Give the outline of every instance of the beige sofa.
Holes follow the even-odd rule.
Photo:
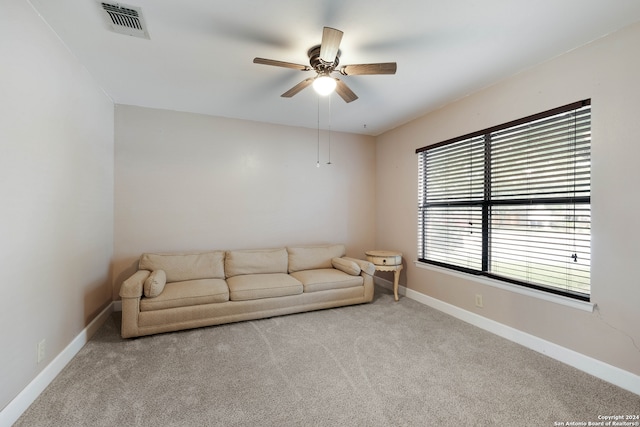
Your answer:
[[[138,271],[122,283],[120,291],[122,302],[122,337],[126,338],[301,312],[369,302],[373,299],[373,283],[374,265],[366,261],[345,257],[345,247],[341,245],[323,245],[251,250],[237,250],[179,254],[143,254],[139,261]]]

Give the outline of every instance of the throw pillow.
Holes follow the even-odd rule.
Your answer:
[[[359,265],[353,261],[337,257],[333,257],[331,261],[333,267],[346,273],[352,275],[356,276],[360,274],[361,270]]]
[[[164,270],[154,270],[145,281],[143,286],[144,292],[145,297],[152,298],[157,297],[163,290],[165,286],[166,282],[166,274]]]

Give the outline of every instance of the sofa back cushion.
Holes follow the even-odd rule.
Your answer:
[[[209,251],[211,252],[176,254],[160,254],[146,253],[141,256],[139,263],[139,269],[152,271],[159,270],[163,270],[166,274],[166,282],[172,282],[212,278],[219,279],[225,279],[224,264],[225,251]]]
[[[345,246],[340,243],[335,245],[310,246],[292,247],[288,247],[288,272],[292,272],[315,269],[332,268],[332,258],[345,256],[346,251]]]
[[[271,249],[239,250],[227,251],[225,258],[225,272],[227,278],[240,275],[255,274],[287,273],[287,263],[288,257],[286,248],[275,248]]]

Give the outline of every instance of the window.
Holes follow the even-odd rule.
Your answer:
[[[418,261],[507,281],[516,284],[588,301],[590,293],[590,99],[416,150],[419,159],[418,232]]]

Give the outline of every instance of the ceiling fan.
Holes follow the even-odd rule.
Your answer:
[[[335,90],[347,104],[359,98],[342,80],[330,76],[334,71],[346,76],[353,75],[395,74],[397,67],[396,62],[365,64],[345,65],[338,68],[341,53],[339,46],[343,35],[342,31],[328,27],[324,27],[321,44],[311,47],[307,53],[310,65],[305,65],[268,59],[255,57],[253,63],[296,69],[302,71],[315,71],[317,75],[306,79],[296,85],[281,95],[288,98],[292,97],[311,84],[320,95],[327,95]]]

